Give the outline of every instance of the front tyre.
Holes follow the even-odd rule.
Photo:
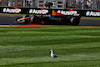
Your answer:
[[[40,23],[40,21],[39,17],[36,16],[34,17],[35,16],[31,17],[31,23],[34,23],[32,24],[36,23]]]

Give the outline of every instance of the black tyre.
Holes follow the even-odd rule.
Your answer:
[[[70,19],[71,25],[79,25],[79,23],[80,19],[78,18],[73,17],[73,18]]]
[[[40,23],[40,21],[39,17],[35,16],[34,15],[31,19],[31,23],[34,23],[32,24],[36,23]]]

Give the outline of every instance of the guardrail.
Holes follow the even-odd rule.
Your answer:
[[[42,10],[40,9],[42,8],[25,8],[11,7],[0,7],[0,13],[5,13],[18,14],[48,14],[49,10],[48,9]],[[70,15],[77,14],[81,14],[81,16],[94,17],[100,17],[100,10],[84,10],[70,9],[51,9],[52,12],[56,12],[61,13],[65,15]]]

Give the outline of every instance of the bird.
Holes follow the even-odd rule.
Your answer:
[[[51,51],[51,57],[56,58],[60,58],[53,53],[53,49],[49,50]]]

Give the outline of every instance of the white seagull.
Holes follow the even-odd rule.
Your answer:
[[[54,54],[52,49],[50,50],[51,52],[51,57],[56,58],[60,58]]]

